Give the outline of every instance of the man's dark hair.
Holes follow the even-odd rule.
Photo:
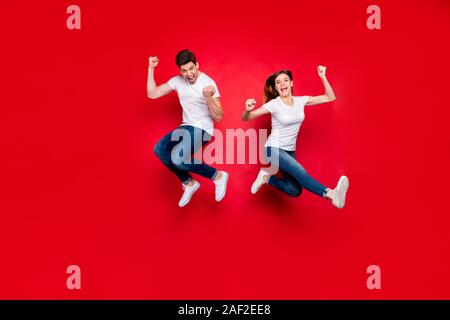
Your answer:
[[[178,67],[179,67],[190,62],[193,62],[195,65],[197,62],[194,53],[186,49],[181,51],[176,55],[176,63]]]

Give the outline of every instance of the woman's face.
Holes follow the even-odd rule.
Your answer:
[[[279,74],[275,79],[275,88],[278,93],[281,97],[286,97],[291,95],[293,84],[293,80],[292,82],[287,74]]]

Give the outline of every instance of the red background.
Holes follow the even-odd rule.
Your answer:
[[[450,140],[448,95],[450,7],[448,1],[234,1],[135,1],[121,2],[80,0],[82,29],[73,31],[66,29],[66,8],[73,2],[6,1],[1,7],[0,160],[0,298],[7,299],[337,299],[450,298],[449,183]],[[247,123],[240,120],[245,98],[254,97],[261,101],[264,78],[283,67],[293,70],[296,95],[317,95],[324,91],[315,69],[318,64],[324,64],[338,100],[330,104],[308,108],[298,141],[298,158],[310,173],[325,184],[333,187],[342,173],[351,178],[346,209],[341,211],[308,192],[295,200],[267,186],[254,196],[248,190],[258,171],[259,165],[216,165],[230,172],[228,192],[222,203],[215,203],[213,184],[199,177],[202,187],[186,208],[176,207],[182,191],[177,179],[163,167],[152,151],[157,140],[180,123],[181,111],[176,94],[153,101],[146,98],[147,65],[150,54],[161,58],[155,77],[160,84],[179,72],[173,60],[177,51],[188,47],[197,54],[201,69],[218,82],[225,113],[217,128],[269,128],[269,118]],[[366,288],[366,268],[373,263],[382,267],[382,289],[371,291]],[[381,7],[382,30],[366,29],[366,8],[372,3]],[[82,290],[66,289],[66,268],[73,263],[81,267]]]

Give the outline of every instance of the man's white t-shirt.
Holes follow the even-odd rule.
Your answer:
[[[208,76],[204,73],[201,73],[194,84],[191,84],[180,75],[173,77],[167,82],[170,87],[177,92],[183,111],[183,120],[181,125],[190,125],[204,130],[213,137],[214,128],[213,119],[212,120],[206,101],[206,99],[203,95],[203,88],[210,85],[214,86],[216,91],[213,97],[221,97],[215,82]]]
[[[308,99],[308,96],[293,96],[294,103],[292,107],[284,103],[279,96],[276,98],[271,100],[262,106],[268,110],[271,114],[272,131],[264,147],[270,146],[290,151],[295,151],[297,136],[301,125],[305,117],[304,111],[304,107]]]

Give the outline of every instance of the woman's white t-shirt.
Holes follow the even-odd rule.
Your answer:
[[[167,82],[170,87],[177,92],[183,111],[183,118],[182,125],[190,125],[204,130],[213,137],[214,125],[206,101],[206,99],[203,95],[203,88],[209,85],[213,85],[216,91],[213,97],[221,97],[215,82],[208,76],[204,73],[201,73],[193,85],[191,84],[180,75],[173,77]]]
[[[284,103],[279,96],[276,98],[271,100],[262,106],[268,110],[271,114],[271,118],[272,128],[271,133],[264,147],[270,146],[290,151],[295,151],[297,137],[300,127],[305,117],[304,111],[304,107],[308,99],[308,96],[293,96],[294,105],[290,106]]]

